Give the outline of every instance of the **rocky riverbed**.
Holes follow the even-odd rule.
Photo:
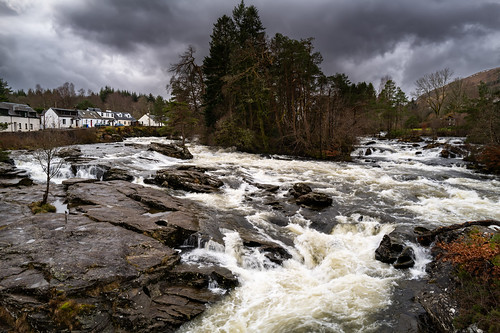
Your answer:
[[[51,187],[50,202],[58,202],[59,212],[33,216],[27,205],[42,198],[43,178],[27,153],[14,154],[19,170],[10,165],[1,165],[0,200],[0,333],[30,328],[35,331],[80,331],[195,332],[223,328],[230,330],[240,327],[265,332],[303,327],[311,331],[427,332],[436,324],[425,315],[426,304],[439,304],[420,295],[424,288],[435,286],[433,272],[423,269],[432,258],[430,250],[417,244],[413,229],[417,224],[430,228],[481,218],[499,219],[493,208],[498,200],[497,179],[484,179],[458,166],[448,157],[443,164],[437,147],[420,155],[413,152],[419,147],[375,143],[369,158],[361,157],[359,163],[341,164],[312,161],[297,161],[284,157],[264,157],[191,145],[193,159],[183,150],[183,156],[167,157],[163,154],[171,149],[160,139],[133,139],[122,143],[77,146],[62,152],[66,162],[61,175]],[[154,140],[162,144],[152,149]]]

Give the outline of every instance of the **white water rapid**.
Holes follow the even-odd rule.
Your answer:
[[[79,146],[85,157],[96,158],[93,167],[79,168],[75,174],[69,164],[63,167],[55,183],[71,177],[100,177],[100,165],[113,166],[129,170],[140,184],[157,170],[184,164],[207,168],[209,174],[220,178],[225,184],[220,193],[202,194],[179,192],[175,194],[197,201],[208,208],[241,216],[264,238],[282,245],[293,256],[280,266],[272,262],[258,251],[244,245],[237,231],[223,229],[224,245],[209,241],[202,247],[183,252],[182,261],[194,264],[216,263],[229,269],[239,277],[240,285],[229,293],[212,283],[213,292],[227,293],[222,301],[209,307],[206,312],[181,328],[180,332],[378,332],[394,325],[389,316],[380,314],[393,306],[395,289],[401,281],[420,278],[425,275],[425,264],[429,261],[428,251],[412,243],[417,257],[415,268],[401,271],[375,260],[374,253],[383,236],[398,227],[424,226],[428,228],[473,220],[490,219],[500,220],[500,178],[476,173],[467,169],[460,158],[444,159],[439,156],[441,148],[423,149],[426,143],[408,144],[366,137],[354,155],[353,163],[339,163],[292,159],[281,156],[260,156],[192,144],[188,147],[194,156],[194,160],[182,161],[136,147],[152,142],[168,142],[160,138],[133,138],[120,143]],[[289,196],[288,191],[296,182],[305,182],[315,190],[331,196],[334,205],[321,211],[298,209],[284,212],[267,204],[274,199],[284,203]],[[29,171],[36,181],[43,182],[43,174],[30,155],[21,152],[13,156],[18,167]],[[279,185],[279,189],[270,200],[256,184]],[[441,139],[451,144],[461,144],[462,138]],[[281,242],[283,234],[293,240],[293,244]],[[372,154],[364,156],[369,147]]]

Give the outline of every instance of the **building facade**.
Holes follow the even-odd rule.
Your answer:
[[[32,131],[36,131],[40,130],[40,117],[37,112],[27,105],[23,104],[12,103],[4,102],[0,102],[0,123],[6,124],[4,131],[12,132],[23,131],[21,132]]]

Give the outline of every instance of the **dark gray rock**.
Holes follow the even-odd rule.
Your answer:
[[[414,251],[411,247],[407,246],[401,251],[401,252],[397,258],[393,265],[396,268],[401,269],[410,268],[414,266],[415,264],[415,255]]]
[[[298,205],[306,207],[315,209],[319,209],[327,207],[331,205],[333,201],[332,198],[325,194],[323,193],[311,192],[306,194],[302,195],[297,198],[296,197],[296,202]]]
[[[157,171],[155,177],[150,181],[155,184],[164,187],[192,192],[207,193],[215,192],[225,184],[222,181],[212,176],[206,175],[205,173],[197,171],[183,170],[164,169]]]
[[[392,238],[388,235],[384,235],[382,240],[375,252],[375,259],[382,262],[391,264],[396,262],[404,247],[401,242]]]
[[[409,240],[409,235],[396,231],[392,231],[389,235],[385,235],[375,252],[375,259],[385,263],[392,264],[396,268],[401,269],[413,267],[415,264],[415,255],[413,249],[405,244]]]
[[[193,156],[186,147],[183,148],[173,144],[152,143],[148,146],[148,150],[155,151],[164,155],[175,158],[182,159],[191,159],[194,157]]]
[[[309,193],[313,191],[312,190],[310,186],[304,183],[295,183],[290,191],[290,193],[296,198]]]
[[[219,300],[221,295],[210,292],[208,284],[216,282],[221,288],[232,288],[239,282],[228,269],[207,265],[203,268],[180,264],[178,251],[173,249],[199,229],[197,212],[199,208],[194,203],[169,196],[167,192],[122,181],[109,181],[92,183],[67,182],[67,199],[72,209],[72,214],[40,214],[33,216],[25,206],[32,200],[31,194],[17,189],[0,190],[0,212],[9,211],[16,214],[9,220],[2,220],[0,226],[0,322],[1,331],[15,331],[14,325],[32,331],[129,332],[172,332],[185,322],[204,311],[207,303]],[[70,312],[71,316],[61,316],[62,308]],[[64,187],[54,186],[54,192]]]
[[[128,171],[121,169],[112,167],[103,174],[102,180],[116,180],[133,181],[135,177],[128,173]]]
[[[69,146],[71,147],[66,147],[62,148],[58,151],[57,156],[62,158],[71,160],[72,159],[76,159],[82,156],[82,153],[80,148],[75,146]]]

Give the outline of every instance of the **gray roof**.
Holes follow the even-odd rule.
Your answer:
[[[40,117],[36,111],[34,110],[29,106],[25,104],[12,103],[8,102],[0,102],[0,115],[7,116],[19,117],[32,118],[40,118]]]
[[[78,110],[79,117],[82,119],[102,119],[102,117],[95,111],[87,109],[88,110]]]
[[[122,112],[115,112],[114,114],[114,118],[117,120],[125,120],[135,122],[136,120],[130,113]]]
[[[74,119],[78,119],[78,114],[79,110],[73,109],[52,108],[51,108],[59,117],[65,117]],[[45,115],[45,113],[49,110],[45,110],[43,114]]]

